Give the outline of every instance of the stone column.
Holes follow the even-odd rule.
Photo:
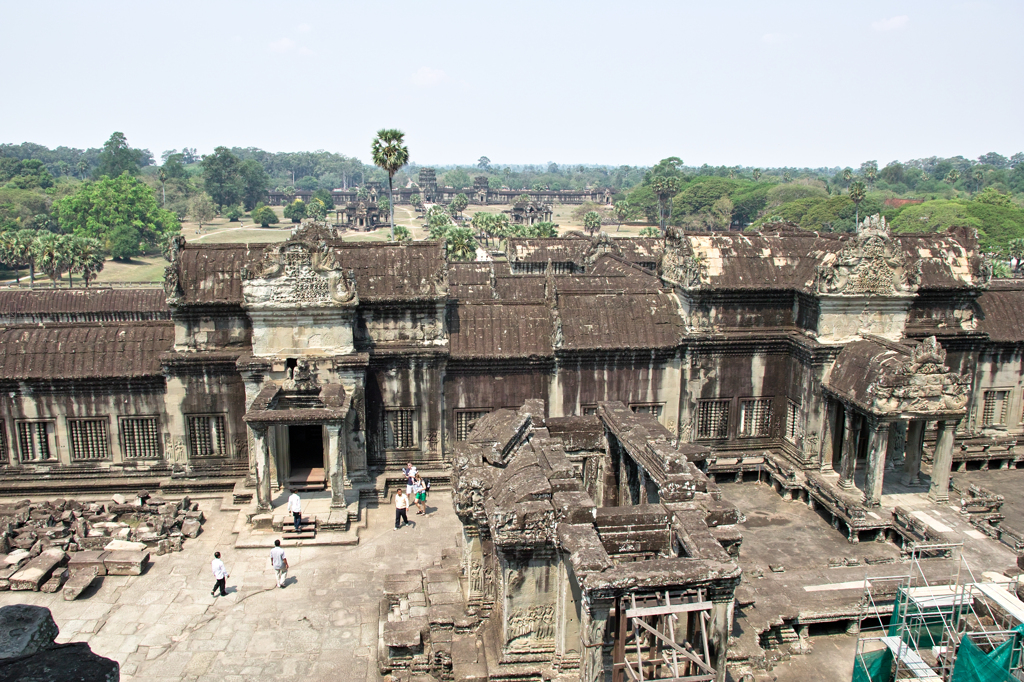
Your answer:
[[[869,419],[868,464],[865,482],[865,502],[867,506],[879,506],[882,493],[884,478],[886,454],[889,439],[890,423],[879,423],[873,419]]]
[[[726,682],[728,649],[729,637],[733,625],[735,601],[731,598],[726,601],[720,601],[717,597],[712,597],[713,605],[711,610],[708,636],[715,651],[714,663],[716,670],[715,682]],[[696,617],[701,617],[698,613]]]
[[[250,424],[249,429],[252,436],[254,446],[257,492],[257,513],[268,513],[272,512],[271,495],[271,476],[270,457],[267,426]]]
[[[847,489],[854,486],[854,477],[859,441],[860,419],[853,408],[849,406],[844,406],[845,414],[844,424],[845,430],[842,447],[839,486]]]
[[[345,457],[341,450],[343,434],[343,422],[331,422],[322,426],[326,430],[328,441],[328,473],[331,489],[331,508],[345,508],[346,504],[344,492],[345,484]]]
[[[581,682],[603,682],[605,678],[602,657],[602,647],[608,622],[609,614],[612,605],[610,600],[595,600],[588,605],[585,597],[583,607],[581,608],[580,641],[581,648],[580,677]]]
[[[909,423],[906,442],[902,481],[904,485],[916,485],[920,483],[920,468],[922,456],[925,427],[926,422],[921,420],[914,420]]]
[[[838,414],[837,409],[840,405],[826,395],[823,399],[825,404],[820,449],[820,472],[825,473],[833,471],[833,465],[835,432],[838,427]]]
[[[954,443],[954,433],[957,421],[941,421],[937,423],[938,436],[932,468],[931,485],[929,496],[933,502],[948,502],[948,493]]]

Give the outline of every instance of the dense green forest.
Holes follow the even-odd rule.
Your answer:
[[[695,230],[754,229],[768,222],[789,221],[809,230],[852,232],[859,217],[881,213],[897,231],[934,231],[961,224],[977,228],[984,250],[1002,255],[1016,265],[1024,254],[1024,152],[1007,157],[993,151],[976,159],[932,157],[880,164],[870,160],[854,168],[769,168],[688,166],[678,157],[668,157],[652,167],[549,164],[535,165],[500,165],[483,156],[470,166],[435,166],[439,184],[468,190],[477,176],[484,176],[492,187],[518,190],[612,188],[614,206],[582,206],[580,216],[592,213],[590,225],[628,222]],[[326,151],[273,153],[254,148],[219,148],[201,157],[193,147],[163,151],[158,164],[151,151],[132,147],[122,133],[114,133],[101,147],[82,150],[65,147],[50,148],[30,143],[0,145],[0,261],[12,267],[34,267],[40,237],[65,235],[64,248],[95,250],[121,259],[162,249],[168,236],[179,231],[179,220],[210,221],[217,213],[235,220],[248,213],[263,224],[277,219],[260,205],[269,190],[310,189],[331,209],[330,189],[362,186],[369,182],[387,182],[384,170],[347,156]],[[415,184],[421,166],[409,164],[394,174],[395,187]],[[73,255],[54,265],[50,254],[47,274],[84,270]]]

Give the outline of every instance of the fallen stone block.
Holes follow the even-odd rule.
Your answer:
[[[69,601],[77,599],[83,592],[89,588],[97,576],[95,567],[88,567],[75,572],[70,577],[63,586],[63,596],[64,600]]]
[[[188,518],[182,523],[181,530],[182,535],[192,538],[197,537],[201,529],[201,524],[199,520],[192,518]]]
[[[66,567],[62,570],[55,570],[50,579],[44,583],[40,589],[41,592],[50,593],[54,593],[61,589],[70,576],[70,572]]]
[[[77,573],[91,570],[97,575],[106,575],[106,571],[104,561],[109,553],[105,551],[96,551],[94,550],[77,552],[71,556],[68,565],[73,573]]]
[[[104,564],[108,575],[141,575],[145,568],[150,556],[148,551],[111,551],[104,560]]]
[[[4,560],[7,565],[17,565],[29,559],[29,553],[27,549],[16,549],[8,554]]]
[[[147,550],[147,544],[140,542],[131,542],[123,540],[113,540],[104,546],[104,550],[109,552],[120,551],[134,551],[139,552]]]
[[[384,624],[383,636],[384,644],[389,647],[401,649],[415,649],[422,646],[422,632],[425,628],[429,628],[425,618],[411,618],[407,621],[389,622]]]
[[[58,628],[49,610],[43,607],[20,604],[0,607],[0,660],[30,655],[47,648],[52,644],[59,633]]]
[[[61,550],[47,550],[30,561],[10,578],[11,590],[20,591],[26,590],[39,591],[42,584],[49,580],[55,570],[65,562],[66,554]]]
[[[102,657],[94,653],[87,643],[71,643],[56,646],[38,652],[33,655],[18,658],[7,662],[0,660],[0,682],[19,680],[73,680],[77,682],[115,682],[119,680],[119,665],[116,661]]]
[[[119,505],[126,505],[126,497],[121,494],[114,494],[111,499],[113,500],[114,504]]]
[[[191,511],[186,513],[186,518],[195,519],[202,523],[206,520],[203,512],[200,510],[198,511]]]

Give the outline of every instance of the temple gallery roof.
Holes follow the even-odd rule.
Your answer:
[[[174,323],[161,321],[128,323],[52,324],[44,326],[13,326],[0,329],[0,376],[9,380],[47,380],[162,376],[160,354],[172,349],[174,337]]]
[[[601,253],[610,253],[633,263],[658,263],[664,250],[664,240],[660,238],[632,237],[623,237],[613,238],[607,235],[588,237],[579,233],[572,233],[560,238],[511,238],[507,240],[507,254],[510,262],[571,262],[583,268],[595,260]]]
[[[838,398],[878,417],[958,417],[963,415],[970,388],[971,376],[952,373],[945,363],[946,352],[933,336],[913,345],[892,342],[876,337],[848,343],[839,354],[824,385],[825,389]]]
[[[981,289],[988,283],[992,273],[977,254],[976,236],[967,228],[952,228],[944,234],[892,234],[883,219],[868,219],[856,235],[820,233],[798,230],[787,230],[774,233],[674,233],[668,241],[663,262],[663,275],[667,280],[689,289],[722,290],[760,290],[783,289],[815,294],[899,296],[929,289]]]
[[[157,288],[120,288],[114,289],[103,288],[73,289],[0,290],[0,317],[55,314],[116,313],[127,311],[141,313],[161,313],[170,315],[163,291]]]
[[[359,299],[365,302],[444,300],[447,296],[447,266],[442,242],[419,242],[392,244],[345,243],[336,238],[325,242],[322,247],[329,250],[335,266],[339,269],[353,274]],[[276,246],[271,244],[209,244],[195,245],[183,244],[177,251],[165,281],[166,294],[179,305],[242,305],[242,270],[255,271],[261,267],[266,249]]]
[[[976,315],[978,322],[977,330],[988,334],[991,340],[1000,343],[1019,343],[1024,341],[1024,282],[1019,280],[1011,281],[1003,281],[993,280],[989,289],[976,300],[981,313]]]

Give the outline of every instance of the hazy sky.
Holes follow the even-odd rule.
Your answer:
[[[115,130],[123,131],[132,146],[149,148],[158,159],[162,150],[190,146],[205,154],[218,145],[260,147],[270,151],[329,150],[367,160],[375,130],[395,126],[406,132],[412,160],[421,164],[473,163],[483,154],[496,163],[593,163],[647,165],[674,154],[690,165],[819,166],[962,154],[972,158],[992,150],[1008,155],[1024,149],[1023,1],[977,2],[911,1],[703,2],[668,1],[421,2],[31,2],[0,0],[5,29],[0,48],[5,98],[0,106],[0,142],[32,141],[50,146],[97,147]]]

